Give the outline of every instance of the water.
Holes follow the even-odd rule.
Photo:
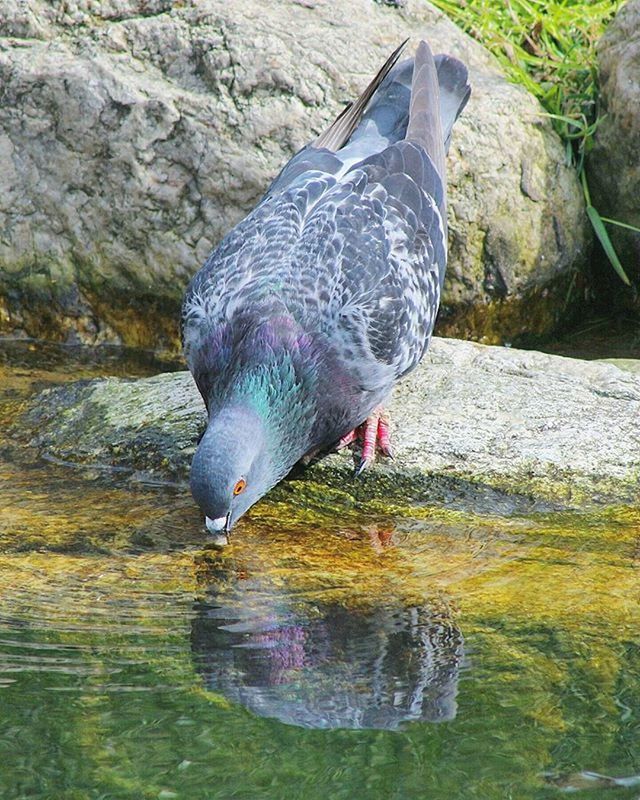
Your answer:
[[[237,530],[230,546],[221,551],[208,546],[186,488],[133,483],[126,477],[44,463],[6,438],[0,441],[0,797],[77,800],[116,798],[245,798],[482,800],[571,798],[640,798],[640,513],[623,508],[590,515],[571,513],[525,517],[476,516],[427,507],[394,517],[291,514],[283,504],[262,504]],[[27,394],[47,384],[102,373],[145,374],[167,365],[121,353],[34,349],[18,344],[4,348],[0,363],[0,422],[10,420]]]

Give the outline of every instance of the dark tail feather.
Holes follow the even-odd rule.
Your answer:
[[[424,41],[420,41],[415,56],[412,80],[409,121],[405,139],[413,141],[423,146],[429,155],[438,173],[444,182],[445,176],[445,153],[443,129],[441,119],[438,74],[430,46]]]
[[[452,56],[439,54],[435,58],[438,79],[440,98],[440,111],[445,151],[448,152],[453,125],[467,104],[471,93],[471,88],[468,82],[468,72],[466,66],[460,61]]]
[[[347,106],[330,127],[312,142],[312,146],[316,148],[325,148],[335,152],[341,148],[349,139],[358,125],[369,102],[385,78],[397,61],[408,40],[407,39],[394,51],[355,103]]]

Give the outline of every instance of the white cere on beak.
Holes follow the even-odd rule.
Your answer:
[[[207,530],[211,533],[216,533],[224,529],[227,521],[227,517],[223,515],[223,517],[212,519],[208,517],[205,517],[205,522]]]
[[[205,516],[205,522],[207,530],[210,535],[209,543],[217,547],[223,547],[229,544],[229,539],[228,532],[226,529],[228,525],[228,516],[214,519]]]

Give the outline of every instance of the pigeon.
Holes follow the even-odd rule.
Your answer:
[[[372,462],[377,449],[390,456],[388,420],[382,409],[395,383],[418,365],[428,346],[437,314],[447,261],[446,187],[445,158],[454,124],[470,97],[467,68],[450,55],[433,56],[429,45],[421,40],[413,58],[398,61],[406,42],[396,49],[357,101],[346,107],[330,127],[287,162],[256,207],[224,237],[189,284],[183,302],[181,325],[185,358],[207,408],[208,424],[193,457],[190,478],[191,493],[204,515],[206,527],[213,535],[226,536],[240,517],[286,475],[303,457],[363,438],[359,472]]]

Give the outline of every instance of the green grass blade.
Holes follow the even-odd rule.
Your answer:
[[[475,38],[479,40],[494,53],[509,78],[531,92],[542,104],[541,116],[547,117],[564,142],[566,161],[574,165],[583,188],[589,220],[611,264],[625,284],[631,285],[607,232],[604,222],[639,231],[632,226],[602,217],[592,205],[584,167],[585,156],[592,149],[594,134],[603,117],[598,115],[598,91],[596,46],[608,24],[622,6],[625,0],[507,0],[506,4],[490,0],[432,0],[432,2]]]
[[[612,224],[617,226],[623,228],[633,231],[640,234],[640,228],[634,226],[611,218],[601,217],[602,221],[606,223]]]
[[[580,173],[580,179],[587,207],[591,207],[591,199],[585,172],[583,169]]]
[[[538,112],[538,115],[564,122],[564,123],[582,131],[584,131],[588,127],[584,119],[580,120],[563,115],[546,112]]]
[[[591,205],[587,205],[586,211],[595,233],[603,248],[611,264],[621,279],[627,286],[632,286],[624,270],[607,232],[603,220],[597,210]]]

